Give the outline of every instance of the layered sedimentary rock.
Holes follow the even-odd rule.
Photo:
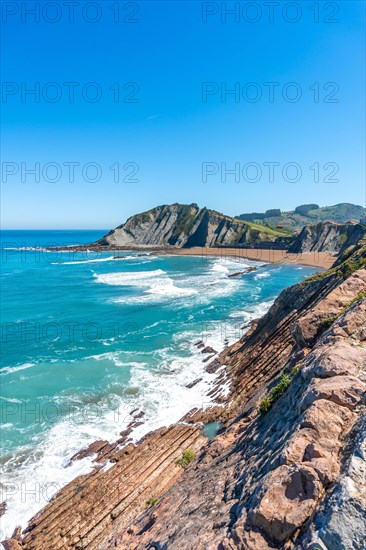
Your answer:
[[[137,247],[135,246],[150,247],[164,246],[187,247],[200,246],[204,247],[225,246],[264,240],[275,240],[281,233],[271,230],[270,233],[264,225],[262,230],[230,217],[206,208],[200,208],[195,204],[188,205],[174,204],[159,206],[146,212],[131,217],[123,224],[113,230],[95,244],[104,246]]]
[[[96,471],[67,485],[29,525],[20,542],[18,536],[6,543],[8,548],[43,550],[51,548],[132,549],[239,549],[250,550],[282,549],[361,550],[366,537],[365,462],[366,318],[366,250],[362,242],[342,256],[334,268],[286,290],[279,296],[267,314],[255,324],[243,338],[207,364],[206,371],[216,373],[216,385],[211,392],[217,403],[205,410],[193,410],[176,425],[158,430],[146,436],[137,446],[121,441],[114,446],[99,441],[91,450],[96,453]],[[209,442],[202,432],[202,423],[222,422],[220,432]],[[176,463],[188,449],[197,455],[186,469]],[[230,380],[230,390],[225,398],[220,391],[220,386]]]
[[[355,244],[366,235],[366,226],[361,224],[349,225],[344,225],[325,223],[320,223],[316,225],[308,225],[304,227],[298,236],[290,246],[288,252],[292,253],[327,252],[336,254]]]
[[[365,416],[366,322],[366,298],[352,305],[298,362],[299,370],[293,377],[290,386],[265,416],[258,415],[255,397],[245,399],[245,388],[242,395],[245,406],[229,427],[206,447],[186,474],[162,497],[152,513],[147,511],[120,533],[116,530],[107,548],[195,548],[199,549],[238,548],[249,550],[263,550],[271,548],[316,548],[332,550],[355,548],[361,550],[366,536],[365,522],[366,504],[364,492],[365,453],[361,429]],[[296,353],[296,346],[284,364],[290,366]],[[366,285],[366,273],[359,274]],[[336,523],[343,520],[341,529]]]

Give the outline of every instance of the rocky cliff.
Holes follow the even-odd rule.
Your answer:
[[[82,453],[95,453],[95,471],[67,485],[29,525],[22,538],[18,532],[5,545],[6,549],[47,550],[51,548],[104,550],[113,549],[263,550],[276,549],[316,550],[363,550],[366,533],[365,473],[366,469],[365,430],[366,406],[366,245],[364,241],[348,248],[334,267],[282,292],[269,311],[235,344],[207,364],[206,370],[215,377],[215,385],[210,394],[217,402],[203,410],[192,410],[178,424],[149,433],[137,446],[128,442],[128,429],[114,445],[101,441]],[[202,431],[202,424],[221,421],[219,433],[209,441]],[[230,389],[224,396],[220,390],[223,384]]]
[[[366,226],[361,224],[349,225],[342,225],[327,223],[320,223],[316,225],[308,225],[302,229],[300,233],[289,247],[288,252],[292,253],[327,252],[336,254],[341,252],[350,246],[355,244],[366,235]]]
[[[175,204],[159,206],[146,212],[132,216],[123,224],[114,229],[94,245],[105,246],[134,247],[158,247],[162,246],[187,247],[202,246],[200,247],[231,246],[258,241],[274,241],[277,237],[286,236],[285,232],[278,231],[265,227],[240,221],[206,208],[200,208],[195,204],[188,205]]]

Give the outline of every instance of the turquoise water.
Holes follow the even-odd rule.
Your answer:
[[[205,373],[202,353],[194,344],[200,339],[218,351],[224,348],[225,341],[234,342],[244,333],[243,325],[264,313],[281,290],[313,273],[316,269],[297,266],[272,266],[259,261],[255,263],[241,259],[142,255],[136,252],[120,252],[121,259],[113,259],[114,253],[72,252],[52,252],[44,250],[43,246],[88,243],[101,237],[106,231],[3,231],[2,236],[2,320],[1,412],[2,434],[1,464],[3,472],[2,500],[6,500],[9,507],[2,521],[5,535],[18,523],[24,524],[58,488],[81,472],[90,471],[91,458],[69,463],[72,454],[96,439],[115,440],[132,418],[131,411],[142,411],[144,423],[134,430],[133,437],[136,441],[149,430],[176,421],[192,407],[203,406],[209,402],[206,394],[216,375]],[[244,270],[249,265],[257,265],[257,271],[229,279],[228,274]],[[190,389],[185,386],[197,378],[203,380]]]

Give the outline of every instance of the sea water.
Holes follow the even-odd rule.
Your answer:
[[[77,475],[91,470],[93,456],[70,462],[73,454],[98,439],[115,441],[137,413],[143,412],[142,422],[130,435],[135,442],[150,430],[178,421],[191,408],[209,406],[208,392],[217,375],[205,372],[204,356],[196,344],[199,340],[219,351],[242,336],[251,320],[264,314],[282,290],[312,274],[316,269],[294,265],[270,265],[260,260],[253,262],[240,258],[196,256],[158,256],[134,251],[108,252],[49,251],[45,247],[90,243],[104,235],[106,231],[3,231],[1,271],[2,336],[1,395],[1,502],[6,502],[6,511],[1,520],[2,528],[1,537],[9,536],[17,524],[24,527],[33,514],[42,508],[57,490]],[[228,276],[246,269],[254,265],[257,270],[235,277]],[[202,380],[191,388],[186,386],[198,378]]]

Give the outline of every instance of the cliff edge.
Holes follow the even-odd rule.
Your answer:
[[[127,221],[110,232],[94,244],[101,246],[140,247],[144,248],[165,246],[170,247],[187,248],[197,246],[201,247],[232,246],[259,241],[272,241],[290,234],[285,231],[275,230],[270,228],[237,220],[206,208],[200,208],[195,204],[188,205],[175,204],[159,206],[143,213],[132,216]]]
[[[347,249],[332,268],[283,291],[266,314],[236,343],[207,363],[206,371],[214,376],[215,385],[209,394],[215,401],[203,410],[193,409],[177,424],[151,432],[136,445],[128,441],[128,430],[114,445],[101,441],[82,452],[94,454],[95,470],[66,485],[30,523],[22,535],[18,532],[4,544],[6,550],[90,549],[227,550],[237,548],[244,550],[290,549],[305,550],[363,550],[366,533],[365,475],[366,471],[365,428],[366,406],[366,244],[363,240]],[[218,434],[209,441],[201,427],[220,422]],[[222,394],[223,385],[229,390]]]

